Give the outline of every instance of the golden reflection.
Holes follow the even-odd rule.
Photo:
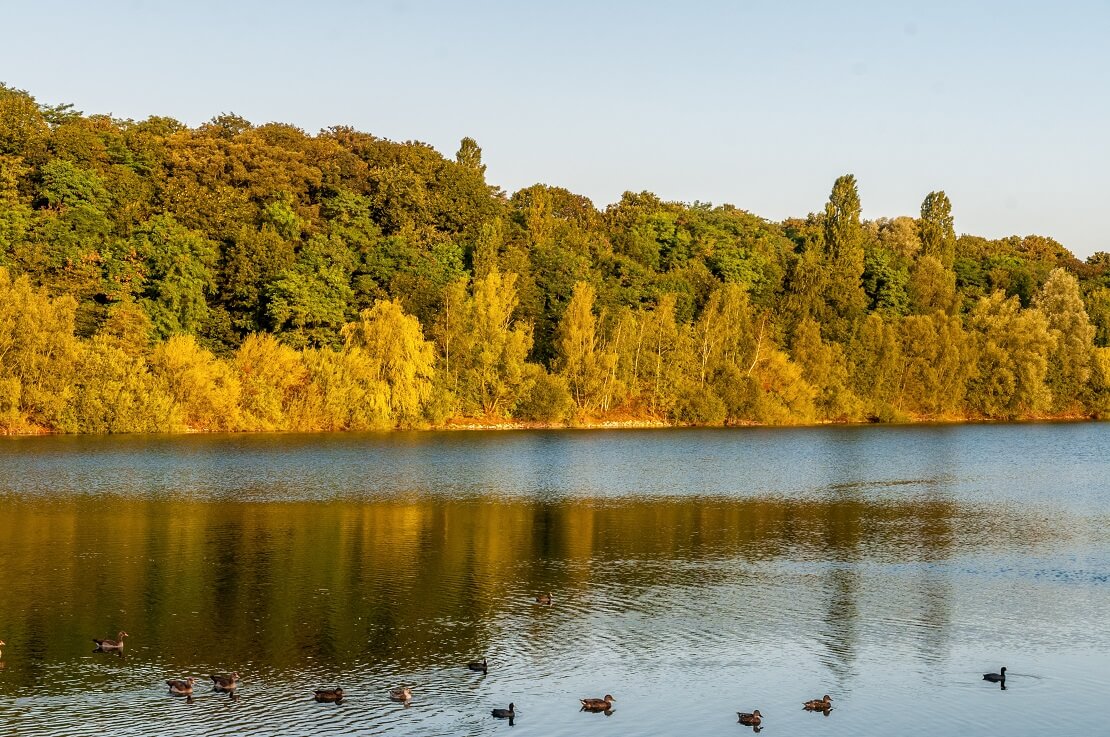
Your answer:
[[[80,497],[61,500],[8,500],[0,517],[0,558],[5,565],[5,599],[0,608],[0,630],[32,657],[21,658],[21,668],[78,657],[72,644],[124,628],[131,634],[128,645],[186,664],[208,649],[218,650],[227,663],[260,662],[279,669],[312,658],[325,661],[390,657],[409,662],[434,662],[446,650],[480,654],[488,650],[489,618],[514,600],[540,617],[557,614],[603,581],[613,602],[629,602],[651,588],[720,585],[721,576],[691,577],[684,565],[726,560],[742,567],[777,560],[814,564],[812,598],[824,617],[816,632],[830,667],[841,677],[849,671],[859,644],[860,563],[894,564],[944,560],[954,553],[987,549],[998,540],[1025,546],[1049,535],[1028,519],[979,511],[938,498],[901,501],[683,498],[608,500],[453,499],[414,496],[386,501],[263,503]],[[943,653],[950,593],[944,579],[923,574],[913,605],[920,621],[919,647],[926,652]],[[534,595],[555,591],[556,607],[536,609]],[[616,576],[605,574],[616,564],[633,561]]]

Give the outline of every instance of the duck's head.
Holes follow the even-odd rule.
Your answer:
[[[196,682],[196,678],[192,677],[186,677],[185,681],[189,686],[193,686]]]
[[[824,703],[825,702],[831,702],[832,700],[830,696],[831,695],[825,694],[823,698]]]
[[[759,710],[757,709],[752,712],[754,717],[761,717],[761,714]]]
[[[1000,670],[1000,674],[1005,675],[1007,669],[1005,668],[1007,667],[1002,667]]]
[[[2,640],[0,640],[0,647],[5,646],[6,646],[6,642],[5,642]]]
[[[231,680],[239,680],[240,676],[238,672],[236,671],[237,672],[232,672],[230,675]]]
[[[125,631],[120,631],[117,636],[118,640],[122,641],[125,638],[129,636],[128,633],[124,632]]]
[[[515,705],[514,703],[510,703],[508,709],[511,712],[515,711]]]
[[[603,700],[607,702],[611,702],[616,700],[614,697],[608,694],[606,694]]]
[[[338,696],[342,697],[344,695],[344,691],[342,687],[337,687],[335,690],[335,694]]]

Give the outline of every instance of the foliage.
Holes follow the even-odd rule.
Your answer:
[[[278,122],[259,126],[229,113],[193,128],[168,118],[126,121],[38,102],[28,93],[0,85],[0,431],[345,430],[424,426],[466,417],[574,423],[613,417],[702,424],[1097,415],[1110,413],[1110,255],[1096,254],[1082,264],[1054,239],[1035,235],[990,239],[957,233],[950,199],[940,190],[926,194],[917,215],[864,221],[857,182],[851,174],[837,178],[823,208],[805,217],[772,222],[730,205],[666,202],[650,192],[628,193],[601,211],[582,195],[539,183],[509,195],[487,182],[482,148],[466,137],[452,159],[419,142],[398,143],[340,126],[312,135]]]

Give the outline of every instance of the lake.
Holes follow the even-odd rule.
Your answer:
[[[753,731],[737,723],[736,711],[761,710],[764,733],[782,735],[1105,734],[1110,683],[1110,425],[1084,423],[776,429],[0,438],[0,683],[0,728],[19,735],[345,734],[736,735]],[[236,670],[243,676],[238,700],[211,691],[207,675]],[[192,703],[166,694],[166,678],[201,677]],[[114,637],[129,632],[124,656],[93,652],[92,638]],[[616,697],[610,715],[578,711],[578,697]],[[314,704],[311,690],[336,685],[348,694],[341,704]],[[399,683],[416,684],[410,706],[389,702],[386,691]],[[801,703],[829,693],[835,706],[828,714],[803,712]],[[489,715],[511,701],[518,707],[513,726]],[[1006,690],[980,677],[1007,665]],[[485,656],[488,674],[467,671],[466,661]],[[552,606],[537,605],[534,597],[549,590]]]

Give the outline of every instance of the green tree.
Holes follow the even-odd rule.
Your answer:
[[[855,178],[850,174],[839,177],[834,184],[824,215],[824,240],[828,279],[825,294],[828,311],[822,323],[823,333],[835,340],[843,340],[850,336],[854,323],[865,313],[867,297],[862,284],[864,269],[864,232],[860,220],[861,206]]]
[[[951,203],[943,191],[928,193],[920,208],[919,232],[923,254],[937,259],[945,269],[952,269],[955,257],[956,235],[954,229],[954,220],[951,213]]]

